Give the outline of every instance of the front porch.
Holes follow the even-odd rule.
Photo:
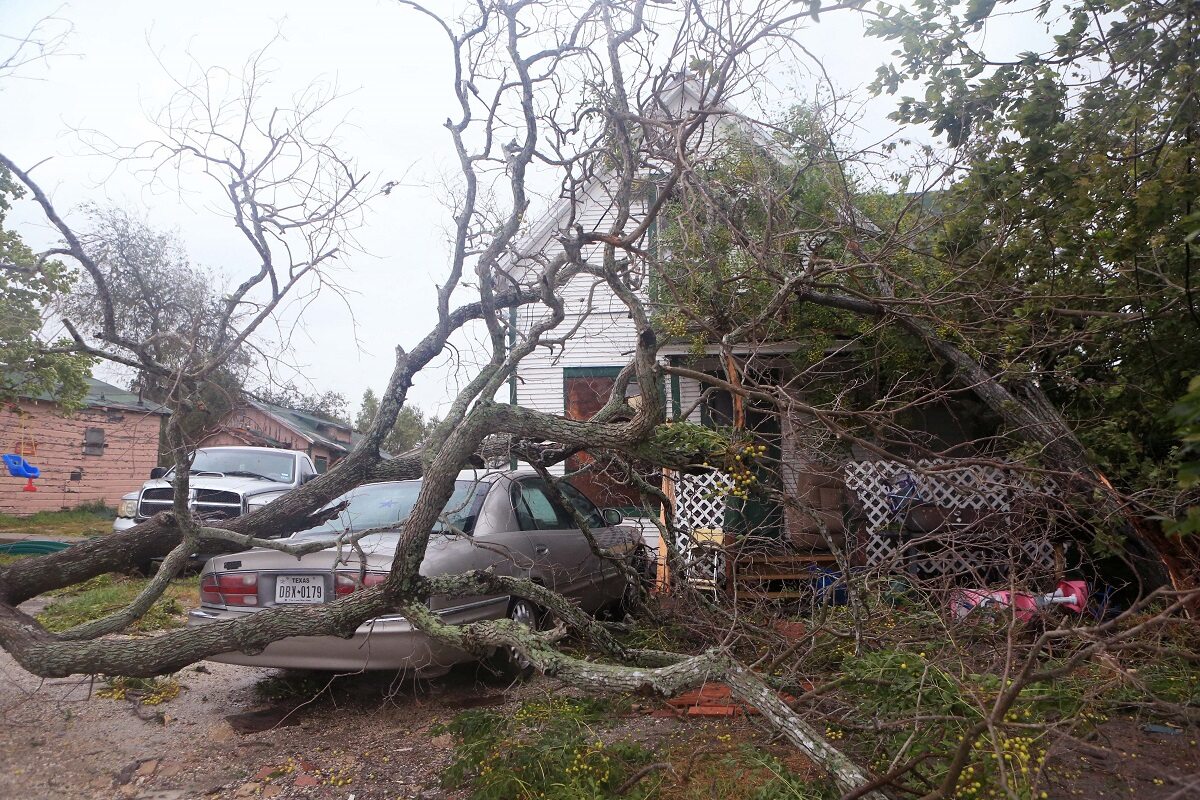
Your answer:
[[[1057,493],[1057,486],[1049,478],[1034,484],[1023,471],[968,459],[923,460],[913,463],[877,459],[848,461],[842,466],[797,475],[794,495],[784,495],[783,525],[760,531],[738,524],[742,502],[730,493],[735,485],[728,474],[717,471],[688,474],[664,471],[662,484],[673,510],[672,536],[692,584],[716,589],[737,600],[790,599],[811,596],[816,588],[835,582],[846,568],[922,580],[979,582],[1020,564],[1025,571],[1050,573],[1061,569],[1062,551],[1041,512]],[[665,549],[660,547],[660,581],[666,586],[669,576]]]

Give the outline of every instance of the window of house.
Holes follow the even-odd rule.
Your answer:
[[[104,455],[106,446],[105,437],[105,430],[101,428],[90,427],[85,430],[83,446],[83,454],[100,456]]]
[[[328,458],[324,456],[315,456],[314,459],[315,463],[315,467],[317,474],[324,474],[328,468]]]

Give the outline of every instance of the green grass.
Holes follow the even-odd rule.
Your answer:
[[[598,800],[616,797],[616,791],[634,771],[653,760],[653,754],[641,745],[625,741],[605,741],[599,730],[603,719],[612,720],[612,708],[600,700],[556,699],[526,702],[515,714],[483,710],[463,711],[445,728],[456,738],[454,760],[442,777],[447,785],[468,790],[471,800]],[[635,787],[624,797],[647,798],[644,787]]]
[[[665,784],[651,796],[655,800],[674,800],[698,796],[720,797],[726,800],[832,800],[840,795],[829,782],[814,782],[807,773],[797,774],[783,761],[755,744],[743,743],[721,755],[693,760],[689,751],[671,752],[671,761],[678,771],[690,768],[685,781],[673,785]]]
[[[84,583],[50,593],[56,599],[36,617],[49,631],[59,632],[108,615],[128,605],[146,585],[148,580],[110,574],[98,576]],[[147,633],[184,626],[186,609],[199,604],[198,585],[195,577],[173,581],[162,596],[141,619],[129,627],[128,632]]]
[[[17,516],[6,514],[0,514],[0,531],[52,536],[79,536],[83,537],[106,534],[112,531],[112,521],[115,517],[115,511],[101,503],[97,502],[84,505],[65,511],[43,511],[27,516]]]
[[[454,759],[442,775],[445,787],[465,790],[470,800],[690,800],[695,797],[720,797],[729,800],[830,800],[838,795],[823,778],[814,782],[814,770],[792,749],[767,746],[748,726],[724,720],[706,725],[698,722],[655,737],[651,746],[644,738],[644,730],[635,721],[632,732],[624,732],[620,721],[631,701],[555,696],[525,701],[515,710],[473,710],[460,713],[451,722],[437,730],[452,733],[455,742]],[[783,749],[783,757],[771,750]],[[658,765],[643,772],[643,766]],[[635,774],[640,779],[628,785]]]

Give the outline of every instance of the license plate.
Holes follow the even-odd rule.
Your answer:
[[[278,604],[297,603],[301,604],[318,603],[324,603],[324,581],[322,577],[317,575],[307,576],[280,576],[276,578],[275,601]]]

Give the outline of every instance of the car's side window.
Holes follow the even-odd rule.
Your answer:
[[[511,497],[513,509],[517,519],[520,530],[536,530],[536,526],[528,509],[523,499],[523,491],[520,483],[513,483],[511,489]]]
[[[585,519],[590,527],[602,527],[606,524],[601,513],[591,501],[581,492],[572,485],[565,483],[559,483],[559,488],[564,497],[572,504],[580,516]]]
[[[515,482],[512,492],[513,504],[521,530],[550,530],[573,526],[563,517],[567,516],[559,510],[549,496],[539,480]]]
[[[453,529],[459,530],[469,535],[473,533],[476,520],[477,513],[490,486],[486,483],[477,483],[464,497],[458,498],[457,492],[451,499],[443,512],[445,522]]]

